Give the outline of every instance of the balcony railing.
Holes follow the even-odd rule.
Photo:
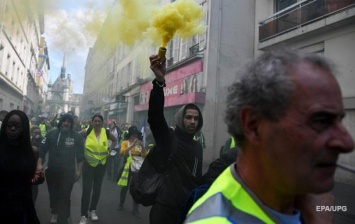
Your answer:
[[[269,18],[259,23],[259,41],[261,42],[279,35],[321,19],[330,15],[331,14],[341,10],[355,6],[355,0],[317,0],[309,1],[305,0],[300,2],[285,9],[275,14]]]

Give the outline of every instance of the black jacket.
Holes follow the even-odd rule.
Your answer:
[[[157,202],[171,208],[175,208],[178,212],[181,209],[191,190],[197,186],[202,175],[202,162],[203,158],[202,147],[197,141],[193,140],[193,134],[188,134],[181,129],[178,124],[174,131],[168,127],[164,115],[164,95],[163,88],[158,86],[155,80],[153,82],[153,88],[150,94],[148,116],[148,120],[150,128],[155,140],[158,152],[156,157],[159,157],[154,165],[168,169],[169,176],[166,183],[160,191],[157,197]],[[171,161],[168,163],[169,156],[174,146],[172,144],[174,141],[176,152],[172,157]],[[175,116],[179,119],[183,119],[183,115],[179,116]],[[202,122],[201,122],[198,129],[202,128]],[[202,113],[199,111],[201,119],[202,121]],[[177,124],[183,122],[181,121],[176,121]]]
[[[48,163],[48,169],[55,172],[75,172],[75,158],[77,163],[78,163],[84,160],[84,145],[82,136],[78,133],[74,131],[63,132],[57,128],[47,133],[46,138],[44,138],[40,147],[40,153],[39,157],[44,159],[47,152],[49,150]]]

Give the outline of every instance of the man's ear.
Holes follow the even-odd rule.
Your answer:
[[[247,140],[251,143],[257,143],[259,140],[259,132],[258,134],[259,128],[260,120],[258,115],[254,108],[248,105],[241,107],[241,109],[239,115],[239,120],[245,136]]]

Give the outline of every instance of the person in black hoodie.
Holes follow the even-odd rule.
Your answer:
[[[202,145],[193,139],[196,132],[202,129],[203,122],[202,113],[198,107],[194,104],[187,104],[181,107],[175,115],[175,124],[176,126],[174,130],[170,129],[164,117],[164,96],[163,87],[165,87],[165,67],[166,63],[165,59],[161,59],[156,55],[150,56],[151,69],[154,73],[156,78],[153,81],[153,88],[150,94],[148,116],[148,121],[156,143],[157,157],[155,166],[165,168],[169,174],[165,184],[161,188],[157,196],[155,204],[152,207],[150,213],[150,223],[156,224],[165,223],[173,224],[181,222],[180,217],[182,208],[191,190],[195,188],[199,183],[202,173],[202,162],[203,158]]]
[[[46,177],[50,199],[50,204],[52,216],[51,223],[66,224],[68,223],[68,218],[70,215],[70,198],[72,189],[75,182],[81,177],[84,158],[84,145],[82,137],[80,134],[73,130],[73,126],[74,122],[73,117],[69,114],[63,114],[60,118],[57,128],[54,129],[47,133],[40,147],[40,152],[38,162],[39,166],[42,164],[47,152],[49,152],[48,159],[48,168],[46,171]]]

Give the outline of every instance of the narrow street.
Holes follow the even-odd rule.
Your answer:
[[[142,217],[140,220],[131,214],[133,206],[131,197],[128,192],[126,199],[126,202],[124,206],[124,210],[120,211],[117,210],[118,206],[120,189],[115,182],[106,179],[105,177],[102,188],[100,201],[97,209],[97,213],[100,219],[96,222],[89,221],[89,223],[106,224],[124,223],[135,224],[149,224],[149,215],[150,207],[139,206],[139,210]],[[346,206],[347,211],[339,211],[334,213],[334,217],[333,224],[351,224],[355,223],[355,189],[353,186],[341,183],[336,183],[334,190],[333,190],[335,198],[335,206]],[[36,204],[37,214],[40,220],[41,224],[48,224],[51,217],[49,206],[49,198],[46,183],[39,186],[39,192]],[[82,183],[80,179],[74,186],[72,193],[71,216],[69,219],[69,223],[78,224],[80,219],[80,211]]]
[[[131,196],[127,193],[126,201],[124,206],[124,210],[120,211],[117,210],[119,201],[119,197],[120,189],[115,182],[114,182],[105,178],[102,187],[100,200],[97,209],[97,214],[100,220],[93,222],[91,220],[87,223],[108,224],[120,223],[139,224],[149,224],[149,215],[150,207],[139,206],[139,210],[142,217],[140,220],[132,215],[132,208],[133,208]],[[49,203],[49,197],[46,182],[39,186],[39,192],[38,197],[36,202],[36,206],[37,214],[41,223],[42,224],[46,224],[50,223],[51,216],[50,212]],[[74,224],[78,224],[80,219],[80,210],[82,187],[82,181],[80,180],[75,183],[72,193],[71,202],[71,217],[68,219],[70,223]]]

